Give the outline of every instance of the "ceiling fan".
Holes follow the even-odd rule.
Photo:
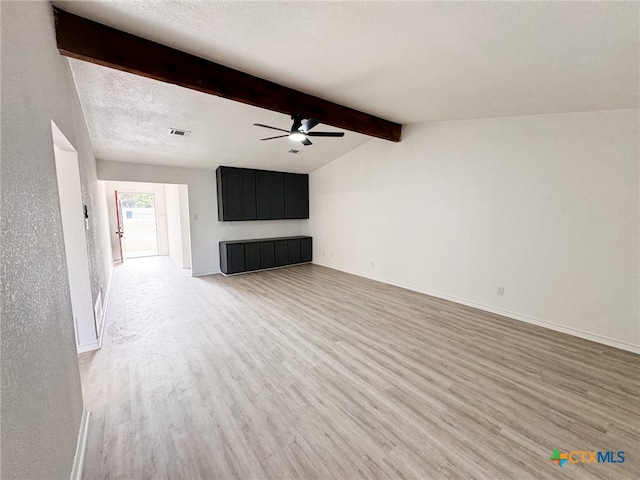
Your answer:
[[[284,132],[287,134],[260,139],[261,141],[287,137],[295,141],[300,141],[303,145],[308,146],[313,144],[307,137],[343,137],[345,132],[310,132],[311,129],[320,123],[318,120],[312,119],[307,119],[304,123],[302,115],[295,114],[291,116],[293,123],[291,130],[287,130],[258,123],[252,125]]]

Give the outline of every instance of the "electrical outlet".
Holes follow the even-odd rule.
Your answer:
[[[326,251],[323,250],[323,254],[322,252],[324,258],[325,256],[326,258]]]
[[[502,296],[504,296],[504,287],[502,286],[498,286],[497,289],[497,295]]]
[[[371,262],[371,267],[374,268],[375,268],[375,262]]]
[[[333,258],[333,252],[331,252],[330,255],[331,258]]]

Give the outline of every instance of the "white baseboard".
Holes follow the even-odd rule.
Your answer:
[[[368,275],[342,268],[331,265],[323,264],[315,261],[312,263],[322,266],[387,284],[461,304],[538,326],[595,342],[617,348],[634,353],[640,354],[640,346],[614,339],[604,336],[565,326],[552,322],[498,308],[429,290],[424,289],[378,277],[372,275]]]
[[[182,264],[177,260],[175,259],[170,255],[168,255],[168,258],[181,269],[183,269],[184,268]]]
[[[85,408],[83,411],[78,437],[75,457],[70,478],[70,480],[81,480],[82,476],[88,438],[89,425],[91,412]]]
[[[112,282],[113,272],[114,268],[111,266],[108,277],[103,300],[103,317],[98,339],[98,348],[102,348],[103,335],[108,316],[109,299],[110,295]]]
[[[225,272],[220,272],[223,276],[228,277],[262,272],[282,269],[302,265],[307,265],[313,262],[300,262],[302,263],[290,264],[286,265],[267,268],[262,268],[260,269],[241,272],[229,274],[223,273]]]
[[[192,270],[191,276],[194,277],[206,276],[211,275],[219,274],[222,272],[219,270],[220,269],[208,272],[193,272]]]
[[[101,347],[100,343],[96,340],[97,341],[88,344],[82,345],[77,346],[77,354],[85,353],[91,351],[99,349]]]

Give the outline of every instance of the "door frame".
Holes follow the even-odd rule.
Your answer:
[[[62,234],[64,242],[69,288],[69,293],[71,301],[77,352],[81,353],[99,348],[98,329],[93,302],[86,233],[88,226],[85,215],[85,206],[83,201],[80,174],[77,151],[60,130],[55,123],[51,121],[53,144],[62,226]]]
[[[126,248],[121,250],[121,254],[123,259],[143,258],[151,256],[161,256],[160,251],[159,229],[158,220],[158,211],[156,197],[156,193],[142,190],[121,191],[115,190],[117,197],[116,213],[118,217],[119,224],[122,229],[125,240],[125,247],[126,245],[125,216],[123,216],[122,201],[121,197],[125,195],[151,195],[153,199],[155,242],[155,249],[156,253],[153,255],[131,256],[127,256]]]

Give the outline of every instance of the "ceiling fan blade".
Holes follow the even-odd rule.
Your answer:
[[[265,138],[260,139],[261,141],[274,139],[287,137],[290,135],[286,134],[288,135],[283,135],[271,137]]]
[[[307,133],[314,127],[320,123],[318,120],[314,119],[308,119],[307,121],[303,123],[299,130],[300,131],[306,134]]]
[[[344,132],[310,132],[306,135],[310,136],[317,137],[342,137],[345,135]]]
[[[254,126],[258,126],[260,127],[267,128],[280,131],[289,133],[289,131],[284,129],[279,128],[266,125],[262,124],[255,123]]]
[[[312,145],[312,142],[307,138],[306,138],[300,142],[302,143],[302,144],[306,146]]]

